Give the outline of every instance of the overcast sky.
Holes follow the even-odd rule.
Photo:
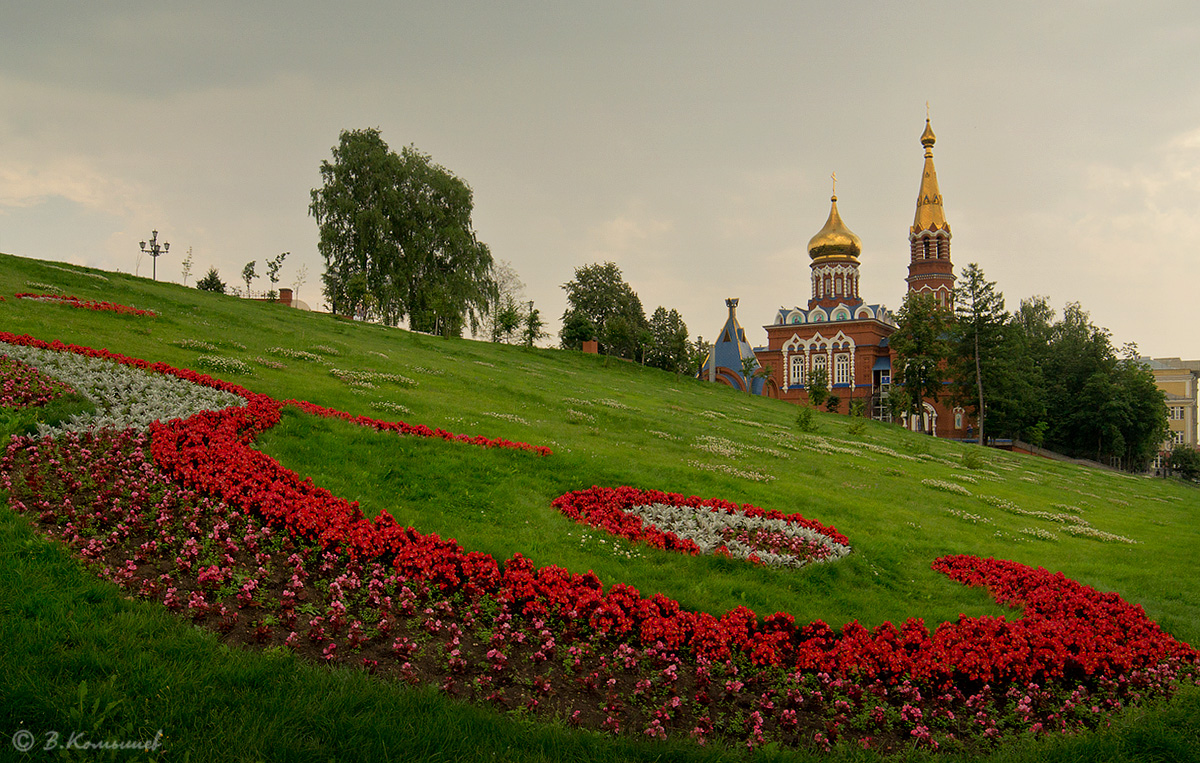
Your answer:
[[[616,261],[649,313],[659,305],[680,310],[692,334],[713,338],[725,318],[725,297],[740,297],[739,318],[756,345],[779,306],[804,305],[810,294],[807,243],[829,214],[830,174],[836,170],[841,217],[863,241],[861,293],[868,302],[900,307],[923,154],[919,141],[929,101],[937,164],[957,269],[976,261],[1014,308],[1028,295],[1047,295],[1056,308],[1077,300],[1119,345],[1134,340],[1146,355],[1200,358],[1195,306],[1200,266],[1200,5],[1195,3],[1061,2],[498,3],[494,2],[65,2],[18,0],[0,10],[0,252],[150,274],[137,244],[157,228],[172,250],[158,261],[159,278],[181,281],[180,260],[193,247],[193,279],[212,265],[233,285],[244,264],[290,250],[280,285],[290,285],[301,262],[310,273],[298,296],[318,306],[320,262],[308,196],[342,129],[376,127],[394,150],[412,143],[474,188],[474,228],[498,260],[511,262],[554,331],[566,304],[562,286],[582,264]]]

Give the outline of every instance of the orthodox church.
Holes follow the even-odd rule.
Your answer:
[[[827,221],[808,243],[811,274],[811,295],[805,307],[780,307],[771,325],[765,326],[767,346],[751,349],[736,316],[737,299],[726,299],[730,314],[701,371],[700,377],[766,396],[799,403],[808,403],[807,385],[814,373],[824,369],[830,393],[839,399],[838,412],[849,412],[855,401],[861,401],[872,418],[891,420],[887,400],[891,383],[892,355],[888,339],[898,326],[890,311],[881,304],[868,303],[859,292],[861,240],[848,228],[838,213],[836,187]],[[920,140],[925,150],[924,169],[919,190],[914,221],[908,232],[910,254],[908,291],[931,293],[938,304],[952,311],[955,275],[950,257],[951,230],[944,213],[932,152],[936,139],[928,119]],[[904,418],[898,423],[915,430],[953,438],[967,438],[969,424],[961,408],[951,409],[940,399],[935,403],[925,403],[923,415]]]

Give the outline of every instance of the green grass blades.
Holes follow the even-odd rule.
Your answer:
[[[363,415],[548,446],[552,457],[396,436],[287,410],[281,424],[260,437],[254,446],[372,514],[386,509],[400,521],[504,560],[516,553],[578,572],[594,570],[605,584],[627,582],[647,594],[661,591],[687,607],[718,613],[743,604],[764,615],[780,610],[833,625],[924,617],[930,625],[965,614],[1008,614],[983,592],[955,584],[928,568],[934,559],[949,552],[993,556],[1053,570],[1141,605],[1165,630],[1190,643],[1200,642],[1200,581],[1191,572],[1200,534],[1200,493],[1175,483],[1094,470],[937,441],[878,423],[816,413],[811,433],[797,429],[795,407],[606,358],[429,337],[121,275],[0,255],[0,327],[203,371],[281,399],[296,398]],[[358,672],[301,664],[287,654],[232,649],[157,607],[127,600],[5,509],[0,520],[0,654],[6,667],[0,682],[0,759],[16,755],[8,740],[19,729],[149,737],[163,728],[168,759],[217,760],[545,760],[732,759],[741,755],[682,745],[617,740],[449,702],[433,691],[389,684]],[[847,534],[855,551],[842,561],[789,572],[658,551],[567,521],[549,505],[556,496],[593,485],[653,488],[801,513]],[[1147,749],[1165,759],[1197,749],[1197,692],[1187,689],[1171,702],[1118,715],[1112,728],[1065,739],[1019,742],[996,751],[997,760],[1136,759]],[[31,283],[55,284],[67,295],[154,310],[154,319],[13,298]],[[64,401],[32,415],[0,414],[0,437],[69,416],[81,403]],[[805,760],[805,753],[760,750],[763,759]],[[843,748],[833,757],[857,760],[865,755]]]

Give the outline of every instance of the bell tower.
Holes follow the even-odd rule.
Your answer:
[[[932,294],[938,304],[948,309],[953,309],[953,290],[955,279],[950,255],[951,229],[945,218],[942,198],[938,185],[932,150],[936,140],[927,116],[925,128],[920,140],[925,149],[924,169],[917,200],[915,218],[909,234],[911,257],[907,281],[909,292],[927,292]]]

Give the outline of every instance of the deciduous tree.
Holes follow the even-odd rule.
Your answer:
[[[183,284],[185,287],[190,276],[194,260],[192,247],[189,246],[186,256],[183,259],[181,263],[181,271],[183,278]]]
[[[271,283],[271,288],[266,297],[271,300],[277,299],[278,295],[275,285],[280,281],[279,272],[284,261],[290,253],[284,252],[267,261],[267,269],[268,277]]]
[[[496,286],[495,301],[488,311],[483,323],[486,335],[493,342],[507,341],[519,326],[523,316],[520,306],[524,301],[524,291],[525,285],[520,279],[517,272],[510,262],[501,260],[493,263],[492,276]]]
[[[1168,462],[1169,468],[1185,480],[1192,481],[1200,480],[1200,454],[1191,446],[1184,444],[1176,444],[1172,450]]]
[[[488,246],[477,240],[471,221],[473,202],[471,187],[414,147],[404,147],[399,155],[391,151],[376,129],[342,131],[331,161],[321,162],[322,187],[311,192],[310,211],[319,225],[319,248],[327,268],[322,277],[327,297],[334,313],[348,314],[356,309],[348,294],[351,279],[361,275],[371,296],[371,315],[393,326],[406,316],[412,329],[458,336],[467,324],[475,331],[497,297]]]
[[[686,370],[689,363],[690,350],[687,327],[679,313],[674,309],[668,310],[660,305],[654,312],[649,321],[649,329],[652,336],[651,345],[647,354],[647,364],[679,374]]]
[[[564,332],[568,321],[575,314],[585,315],[595,328],[602,352],[634,359],[649,327],[640,298],[624,280],[620,270],[614,262],[577,267],[574,279],[562,286],[567,293],[568,306],[563,316]],[[567,347],[566,334],[562,334],[563,346]]]
[[[256,268],[256,261],[252,260],[245,265],[242,271],[241,276],[242,280],[246,283],[246,297],[250,298],[251,282],[257,277]]]

